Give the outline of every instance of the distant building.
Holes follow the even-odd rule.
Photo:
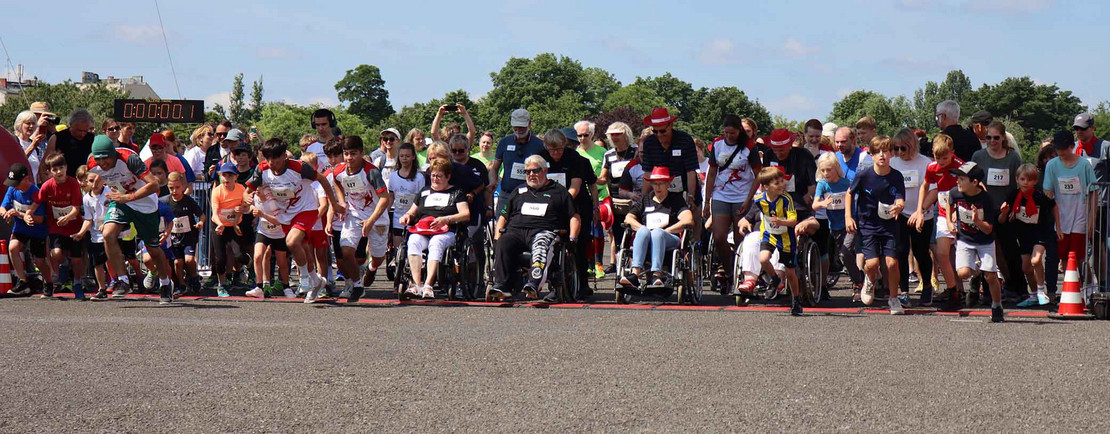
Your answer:
[[[7,77],[0,77],[0,105],[6,103],[8,97],[20,94],[24,88],[31,87],[36,87],[40,84],[37,78],[23,80],[23,66],[18,64],[15,74],[15,78],[11,79]]]
[[[143,76],[134,76],[127,78],[117,78],[112,76],[102,79],[95,73],[83,71],[81,82],[76,85],[80,88],[98,84],[104,84],[107,88],[119,90],[129,94],[129,98],[140,99],[161,99],[154,90],[143,80]]]

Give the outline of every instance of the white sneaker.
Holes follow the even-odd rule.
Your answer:
[[[890,311],[891,315],[904,315],[905,311],[900,301],[896,297],[892,297],[888,299],[888,304]]]
[[[416,298],[420,298],[422,296],[421,287],[418,285],[411,285],[405,292],[412,297]]]
[[[320,292],[327,282],[317,276],[310,276],[308,282],[310,286],[305,296],[304,303],[309,304],[313,303],[318,300]]]
[[[296,292],[291,288],[286,287],[283,291],[286,298],[296,298],[297,296]]]
[[[257,287],[249,291],[247,291],[245,295],[248,297],[257,298],[265,298],[265,292],[260,288]]]
[[[423,287],[422,298],[425,299],[435,299],[435,294],[431,286],[425,286]]]
[[[865,280],[862,288],[861,295],[861,300],[864,304],[868,306],[872,305],[874,298],[874,284],[870,279],[865,277]]]

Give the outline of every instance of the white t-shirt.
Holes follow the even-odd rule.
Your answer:
[[[752,151],[745,146],[737,146],[726,144],[724,140],[719,140],[712,144],[713,152],[709,158],[715,158],[718,171],[715,181],[713,195],[714,200],[731,203],[741,203],[745,200],[754,182],[755,176],[749,163],[749,158]],[[729,162],[729,158],[739,148],[739,153]],[[729,163],[728,167],[719,167],[727,162]]]
[[[388,187],[389,191],[393,194],[393,200],[392,209],[394,212],[394,216],[392,224],[395,228],[403,227],[399,222],[400,217],[410,209],[420,191],[424,188],[425,180],[423,173],[417,172],[411,180],[401,177],[399,173],[395,171],[390,176]]]
[[[117,158],[114,166],[106,171],[101,168],[90,155],[87,162],[89,171],[98,174],[107,183],[105,188],[122,193],[133,193],[145,186],[146,182],[140,178],[149,172],[146,165],[133,150],[122,148],[116,148]],[[153,194],[127,202],[126,206],[137,212],[145,214],[157,213],[158,209],[157,190]]]
[[[27,158],[31,172],[33,181],[38,185],[38,169],[39,169],[44,151],[45,143],[41,143]],[[33,142],[27,140],[19,139],[21,146],[25,153],[28,148],[30,148]]]
[[[325,143],[318,141],[309,145],[305,150],[306,151],[312,152],[317,155],[317,160],[320,173],[323,172],[330,167],[330,163],[327,158],[324,149]]]
[[[260,217],[258,219],[258,230],[260,234],[269,239],[285,239],[285,234],[280,224],[275,224],[270,222],[265,219]],[[276,202],[272,200],[261,201],[261,195],[255,195],[254,200],[254,207],[259,209],[264,213],[275,217],[278,211],[278,206]]]
[[[104,222],[108,201],[105,195],[107,191],[107,188],[99,195],[95,195],[91,192],[83,194],[82,201],[83,219],[92,222],[92,227],[89,232],[91,243],[103,243],[103,235],[99,228]]]
[[[325,191],[320,182],[314,180],[311,185],[316,197],[316,207],[319,208],[319,205],[327,201],[327,196]],[[325,216],[319,216],[315,222],[312,231],[323,231],[323,221]]]
[[[206,154],[199,146],[193,146],[185,151],[184,156],[190,167],[197,176],[198,179],[202,179],[204,171],[204,162]]]
[[[378,204],[381,194],[386,192],[386,186],[380,170],[369,162],[364,162],[361,168],[355,173],[351,174],[347,163],[341,163],[336,166],[331,175],[337,188],[343,191],[347,207],[347,215],[358,221],[363,221],[370,218]],[[382,213],[374,223],[374,225],[383,226],[389,223],[387,213]]]
[[[258,165],[254,174],[247,183],[248,189],[257,189],[265,186],[270,189],[270,196],[277,202],[279,209],[278,220],[285,225],[291,224],[293,218],[301,212],[314,211],[318,209],[318,204],[312,184],[315,180],[317,172],[307,165],[302,163],[298,160],[287,160],[286,169],[280,174],[275,174],[267,162],[263,162]]]
[[[890,159],[890,166],[894,169],[898,171],[903,175],[905,187],[905,206],[900,214],[909,217],[916,211],[919,197],[920,188],[924,180],[925,174],[929,164],[934,161],[925,156],[918,154],[913,160],[907,161],[899,157],[894,157]],[[931,207],[924,211],[924,218],[931,219],[936,215],[935,211],[935,207]]]

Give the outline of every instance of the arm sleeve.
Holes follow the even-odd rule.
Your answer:
[[[496,145],[495,155],[495,159],[498,160],[504,161],[503,155],[505,151],[504,146],[505,148],[505,140],[501,138]]]
[[[797,219],[797,212],[794,203],[789,194],[785,194],[781,196],[785,198],[785,200],[787,219]]]
[[[9,210],[12,206],[12,192],[16,189],[9,187],[6,191],[3,199],[0,203],[0,207],[2,207]]]
[[[823,198],[824,194],[829,190],[827,181],[818,181],[816,187],[815,194],[815,198]]]
[[[290,168],[298,171],[303,179],[316,181],[318,174],[319,173],[308,164],[302,164],[298,161],[291,161],[287,163],[292,165]]]
[[[641,200],[633,201],[631,205],[629,210],[628,215],[634,215],[638,219],[642,221],[643,199],[642,197]]]
[[[93,207],[89,206],[89,203],[86,202],[82,196],[82,215],[84,220],[91,221],[95,219]]]
[[[716,142],[715,142],[708,145],[706,151],[708,163],[710,167],[719,167],[719,165],[715,153],[715,148]],[[741,152],[741,147],[738,145],[735,152]]]
[[[136,153],[132,153],[127,159],[126,163],[128,170],[132,172],[137,178],[142,179],[149,171],[148,167]]]
[[[77,207],[83,206],[83,196],[78,183],[72,183],[70,189],[71,205]]]

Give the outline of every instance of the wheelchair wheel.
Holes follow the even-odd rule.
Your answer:
[[[628,232],[630,232],[626,229],[619,244],[616,261],[616,275],[614,279],[614,292],[621,288],[620,281],[630,270],[631,260],[631,242]],[[617,294],[618,303],[621,298],[620,294]]]
[[[407,243],[403,242],[397,248],[397,252],[395,257],[396,265],[393,282],[394,282],[394,289],[400,301],[408,300],[408,297],[405,291],[410,284],[411,276],[407,259]]]
[[[685,304],[696,305],[701,302],[703,286],[703,281],[701,275],[701,261],[700,256],[697,252],[695,247],[689,246],[681,251],[680,263],[676,268],[677,273],[681,274],[681,281],[678,292],[678,304]]]
[[[393,235],[389,234],[390,241],[387,249],[385,261],[385,268],[387,279],[391,281],[395,280],[397,265],[397,247],[393,245],[393,240],[392,242]]]
[[[829,269],[827,274],[825,277],[825,286],[832,289],[840,280],[844,270],[844,267],[837,253],[837,249],[835,245],[830,245],[828,250],[829,254]]]
[[[567,251],[568,247],[564,246],[560,246],[558,256],[559,274],[562,281],[558,283],[557,294],[561,303],[572,303],[576,301],[579,289],[576,265],[572,251]]]
[[[803,299],[808,299],[813,306],[817,305],[819,301],[822,281],[820,267],[820,252],[815,242],[811,239],[807,237],[799,245],[798,258],[800,261],[798,272],[799,276],[799,283],[801,287]]]

